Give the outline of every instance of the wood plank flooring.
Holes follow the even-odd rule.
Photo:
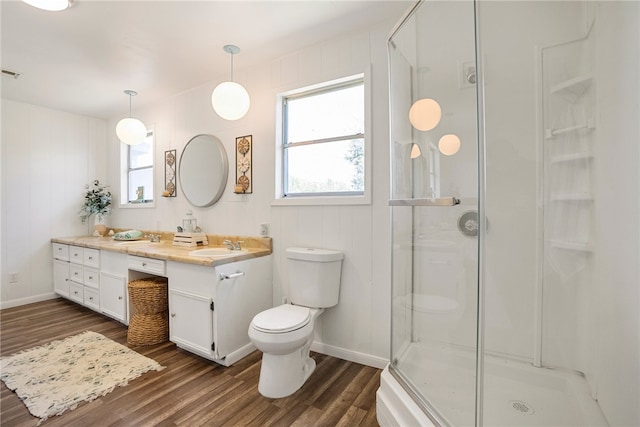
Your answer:
[[[43,427],[66,426],[333,426],[377,426],[375,410],[375,394],[379,384],[380,370],[316,353],[311,353],[317,364],[316,370],[303,387],[293,395],[282,399],[268,399],[258,394],[257,387],[261,363],[261,353],[257,351],[230,367],[225,367],[177,348],[173,343],[168,342],[159,345],[130,347],[136,351],[157,361],[167,368],[159,372],[150,372],[98,399],[42,423]],[[64,299],[55,299],[0,311],[0,355],[7,356],[26,349],[90,330],[126,345],[127,326]],[[17,396],[2,383],[0,394],[0,423],[3,427],[16,426],[36,426],[39,419],[31,415]]]

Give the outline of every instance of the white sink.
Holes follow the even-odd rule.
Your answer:
[[[226,248],[217,247],[215,248],[208,248],[196,250],[189,252],[189,256],[206,257],[218,257],[235,256],[247,253],[248,252],[246,249],[236,250],[230,250]]]

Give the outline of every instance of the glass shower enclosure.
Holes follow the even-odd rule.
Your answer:
[[[577,426],[640,425],[640,227],[639,120],[640,2],[554,1],[460,1],[418,1],[391,33],[388,43],[389,58],[392,251],[392,326],[390,366],[383,372],[378,396],[378,419],[381,425],[522,426]]]

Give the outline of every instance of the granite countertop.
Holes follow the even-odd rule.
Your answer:
[[[109,251],[149,258],[187,263],[205,266],[214,266],[266,256],[272,254],[272,240],[268,237],[258,237],[215,235],[206,235],[210,245],[194,247],[173,246],[173,233],[161,233],[162,236],[160,242],[153,243],[146,239],[135,241],[117,241],[110,237],[101,237],[85,236],[52,238],[51,242]],[[230,240],[234,242],[243,241],[242,248],[248,251],[233,256],[215,257],[190,256],[189,252],[200,249],[223,247],[222,240]]]

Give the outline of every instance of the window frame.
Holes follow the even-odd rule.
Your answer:
[[[276,183],[276,193],[272,206],[303,205],[354,205],[371,204],[371,118],[371,98],[370,65],[363,72],[328,81],[286,91],[276,95],[277,108],[276,113],[276,157],[275,161]],[[364,139],[364,157],[363,161],[364,173],[364,188],[362,192],[300,193],[293,193],[287,194],[285,181],[287,176],[287,146],[292,147],[347,139],[352,136]],[[287,127],[286,118],[287,118],[285,100],[310,96],[314,94],[344,88],[358,83],[362,81],[364,92],[364,134],[357,134],[332,138],[325,138],[312,141],[307,141],[288,144],[286,132]]]
[[[153,151],[152,156],[152,164],[150,167],[130,168],[130,152],[131,146],[121,142],[120,159],[121,167],[120,204],[120,208],[154,208],[156,199],[155,195],[156,181],[156,172],[155,168],[156,164],[156,139],[155,130],[151,127],[147,129],[147,138],[152,135],[152,147]],[[154,191],[151,201],[139,203],[133,203],[128,200],[129,188],[129,175],[132,170],[137,170],[148,169],[151,168]]]

